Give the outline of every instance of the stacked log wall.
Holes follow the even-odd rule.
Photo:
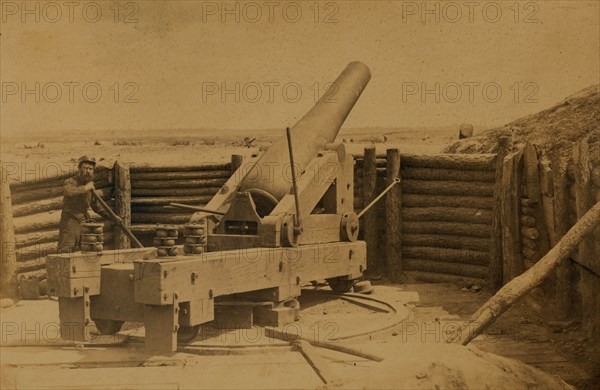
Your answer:
[[[169,203],[179,203],[197,206],[205,206],[232,174],[232,163],[218,163],[189,166],[154,166],[150,165],[130,167],[131,189],[131,230],[145,246],[151,246],[156,224],[175,225],[183,225],[189,221],[193,211],[169,207]]]
[[[14,233],[15,241],[12,248],[15,252],[18,278],[25,278],[34,276],[45,277],[45,264],[47,255],[56,253],[58,242],[58,232],[63,202],[63,185],[65,180],[74,175],[75,169],[48,177],[43,177],[33,180],[21,181],[13,177],[10,186],[12,205]],[[114,206],[113,194],[114,190],[112,168],[100,167],[96,171],[94,183],[96,188],[111,207]],[[114,226],[108,221],[104,221],[104,231],[105,249],[113,249]]]

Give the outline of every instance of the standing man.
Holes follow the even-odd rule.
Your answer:
[[[78,167],[78,174],[66,180],[63,187],[64,191],[63,206],[59,228],[58,249],[58,253],[79,251],[81,222],[92,217],[92,210],[108,220],[108,214],[98,205],[92,193],[95,189],[93,181],[96,162],[93,157],[83,156],[79,158]]]

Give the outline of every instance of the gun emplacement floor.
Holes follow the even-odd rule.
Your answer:
[[[60,388],[64,389],[127,388],[149,389],[156,388],[318,388],[323,382],[299,352],[288,342],[267,337],[261,329],[218,330],[207,328],[192,342],[175,353],[159,356],[148,354],[143,347],[143,329],[132,323],[116,336],[97,336],[88,345],[70,345],[58,340],[58,304],[53,300],[21,301],[11,308],[2,309],[2,388]],[[302,319],[287,328],[287,332],[358,349],[385,357],[381,363],[322,348],[316,348],[328,368],[324,371],[338,383],[349,385],[366,383],[376,387],[431,387],[437,384],[443,387],[457,380],[464,386],[475,386],[494,379],[489,375],[478,375],[479,370],[510,367],[513,383],[517,384],[543,374],[511,360],[445,342],[444,330],[474,311],[490,295],[485,292],[474,293],[453,285],[418,284],[410,285],[376,286],[372,297],[392,304],[397,312],[393,315],[385,311],[385,305],[357,305],[337,297],[304,291],[301,299]],[[590,386],[592,381],[583,369],[570,362],[568,356],[556,350],[559,344],[551,330],[541,325],[530,309],[515,307],[472,344],[480,349],[516,359],[542,369],[580,387]],[[506,330],[515,320],[518,326]],[[560,336],[568,336],[571,331],[565,330]],[[540,386],[545,382],[533,381]]]

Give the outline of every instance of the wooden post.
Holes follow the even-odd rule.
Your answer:
[[[402,250],[401,227],[402,223],[401,212],[402,192],[401,187],[402,183],[400,182],[386,194],[386,200],[386,267],[391,281],[397,282],[401,276],[403,271],[402,256]],[[387,149],[386,153],[387,163],[387,184],[388,186],[397,178],[401,179],[401,159],[399,149]]]
[[[542,193],[540,185],[539,161],[537,156],[537,152],[531,143],[527,143],[524,149],[523,155],[525,179],[527,186],[527,199],[535,205],[535,227],[539,234],[538,241],[538,250],[530,260],[537,261],[550,249],[549,244],[548,230],[542,216]]]
[[[502,236],[501,219],[502,205],[501,201],[502,189],[503,162],[508,152],[510,145],[510,137],[506,136],[499,137],[495,177],[494,202],[494,214],[491,231],[491,237],[490,256],[488,278],[488,286],[492,289],[496,290],[502,286],[503,282],[502,247]]]
[[[565,235],[569,228],[569,207],[568,180],[566,170],[566,163],[558,153],[551,160],[553,176],[553,199],[554,225],[557,239],[559,240]],[[556,300],[559,311],[565,319],[572,316],[574,312],[575,290],[575,283],[574,279],[575,271],[574,266],[569,259],[559,265],[556,272]]]
[[[502,184],[501,203],[502,207],[501,224],[502,227],[503,279],[504,285],[515,277],[521,274],[524,270],[524,265],[521,250],[520,215],[520,179],[522,156],[521,151],[505,157],[503,168]]]
[[[460,326],[449,341],[460,340],[461,344],[466,345],[504,312],[525,295],[543,282],[556,268],[559,264],[565,260],[587,234],[591,233],[600,222],[600,202],[598,202],[572,227],[556,246],[551,249],[544,257],[523,274],[514,278],[504,286],[491,298],[474,313],[468,321]]]
[[[243,162],[244,156],[242,155],[233,154],[231,157],[231,175],[233,175],[242,164]]]
[[[364,215],[363,220],[364,238],[367,245],[367,270],[372,275],[377,272],[381,271],[379,265],[378,247],[377,210],[374,206]],[[375,147],[369,147],[364,149],[363,167],[363,207],[366,207],[371,201],[375,199],[377,195],[376,182],[377,178],[376,157],[376,151]]]
[[[0,206],[0,276],[0,296],[13,298],[17,296],[17,269],[15,247],[15,238],[13,220],[11,195],[9,181],[7,176],[3,170],[1,173]]]
[[[584,266],[580,268],[580,287],[582,303],[582,321],[583,327],[592,339],[596,336],[598,331],[600,331],[600,284],[600,262],[594,257],[595,247],[592,234],[582,240],[579,246],[579,254],[578,263]],[[591,188],[591,172],[588,141],[585,139],[573,145],[573,160],[575,167],[576,208],[578,219],[581,219],[593,205],[593,198]]]
[[[129,229],[131,225],[131,188],[130,171],[128,166],[122,164],[117,161],[114,165],[115,179],[115,211],[118,216],[122,218],[124,226]],[[114,237],[114,245],[116,249],[126,249],[131,247],[130,240],[121,228],[115,228]]]

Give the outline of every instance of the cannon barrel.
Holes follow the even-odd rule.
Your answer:
[[[292,142],[296,172],[301,173],[310,161],[325,144],[334,141],[341,127],[369,81],[371,76],[369,68],[360,62],[351,62],[347,66],[312,109],[307,113],[291,128]],[[291,167],[289,161],[287,138],[283,136],[275,142],[260,158],[254,166],[250,169],[240,185],[240,191],[250,191],[258,209],[263,210],[259,214],[267,214],[285,194],[289,193],[291,184]]]

